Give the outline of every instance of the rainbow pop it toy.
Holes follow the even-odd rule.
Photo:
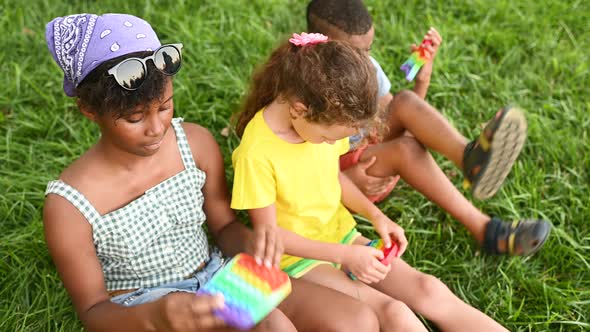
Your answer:
[[[384,259],[378,260],[385,265],[390,265],[391,261],[396,255],[399,250],[399,248],[395,242],[392,243],[390,248],[386,248],[383,243],[382,239],[375,239],[366,244],[366,246],[370,246],[382,251],[384,255]],[[352,280],[358,280],[351,271],[348,274]]]
[[[367,246],[370,246],[382,251],[384,255],[384,258],[379,261],[385,265],[389,265],[397,253],[399,249],[396,243],[394,242],[393,241],[390,248],[385,248],[382,239],[375,239],[368,243]]]
[[[405,72],[407,81],[412,81],[422,66],[431,59],[431,54],[426,48],[427,45],[432,45],[432,42],[429,40],[423,40],[417,50],[413,52],[411,56],[403,63],[400,69]]]
[[[268,268],[262,265],[258,265],[252,256],[243,253],[237,255],[232,259],[203,287],[196,293],[211,295],[219,293],[223,294],[225,301],[224,308],[215,312],[217,316],[224,320],[228,325],[243,330],[250,329],[265,317],[281,302],[291,293],[291,285],[288,275],[277,268]]]

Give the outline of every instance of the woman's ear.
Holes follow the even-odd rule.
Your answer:
[[[96,113],[89,110],[89,108],[82,103],[79,98],[75,100],[77,101],[76,102],[80,112],[87,118],[91,121],[94,122],[96,122],[97,115]]]

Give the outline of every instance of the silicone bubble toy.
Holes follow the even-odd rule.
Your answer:
[[[212,279],[199,290],[197,294],[213,295],[220,293],[225,297],[225,308],[215,311],[215,315],[222,319],[230,326],[243,330],[250,329],[264,318],[281,302],[291,293],[291,285],[288,275],[277,268],[268,268],[263,265],[258,265],[252,256],[242,253],[237,255],[232,259],[218,272],[214,275]]]
[[[384,255],[384,259],[378,260],[385,265],[389,265],[399,250],[399,248],[395,242],[392,243],[390,248],[386,248],[383,243],[382,239],[374,239],[365,245],[370,246],[382,251]],[[358,280],[350,271],[348,274],[352,280]]]
[[[396,243],[394,242],[393,241],[390,248],[385,248],[385,247],[382,240],[380,239],[375,239],[368,243],[367,246],[370,246],[382,251],[383,251],[384,256],[385,257],[379,261],[385,265],[389,265],[397,253],[399,249]]]
[[[432,45],[432,42],[429,40],[423,40],[417,50],[413,52],[411,56],[403,63],[400,69],[405,72],[405,76],[406,80],[411,81],[413,80],[420,69],[424,64],[431,60],[431,54],[426,48],[427,45]]]

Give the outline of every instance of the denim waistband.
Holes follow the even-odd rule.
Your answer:
[[[204,268],[193,274],[190,278],[150,288],[141,288],[134,291],[111,298],[111,302],[127,306],[132,306],[155,301],[168,294],[175,292],[189,292],[194,293],[209,281],[213,276],[217,272],[224,266],[224,259],[220,253],[215,252],[211,254],[210,259],[204,267]]]

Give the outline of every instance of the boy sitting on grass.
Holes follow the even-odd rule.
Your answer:
[[[524,219],[510,222],[498,217],[491,217],[478,209],[458,191],[434,160],[426,148],[431,149],[444,155],[460,168],[476,199],[487,199],[495,194],[510,171],[524,144],[526,137],[526,119],[521,111],[513,107],[506,107],[497,112],[477,139],[469,141],[462,135],[434,108],[424,101],[431,77],[433,61],[442,41],[441,35],[431,27],[423,38],[432,42],[431,46],[425,46],[433,59],[425,64],[417,75],[413,91],[403,90],[394,95],[390,94],[391,83],[376,60],[370,57],[377,74],[379,89],[379,104],[384,114],[380,131],[367,128],[350,138],[351,150],[340,158],[340,168],[361,190],[373,202],[381,201],[392,191],[399,177],[450,214],[465,226],[486,253],[494,255],[531,255],[541,248],[550,233],[550,223],[544,220]],[[375,28],[370,15],[362,0],[312,0],[307,7],[308,32],[322,33],[332,39],[344,40],[368,53],[374,40]],[[414,51],[418,46],[412,45]]]

